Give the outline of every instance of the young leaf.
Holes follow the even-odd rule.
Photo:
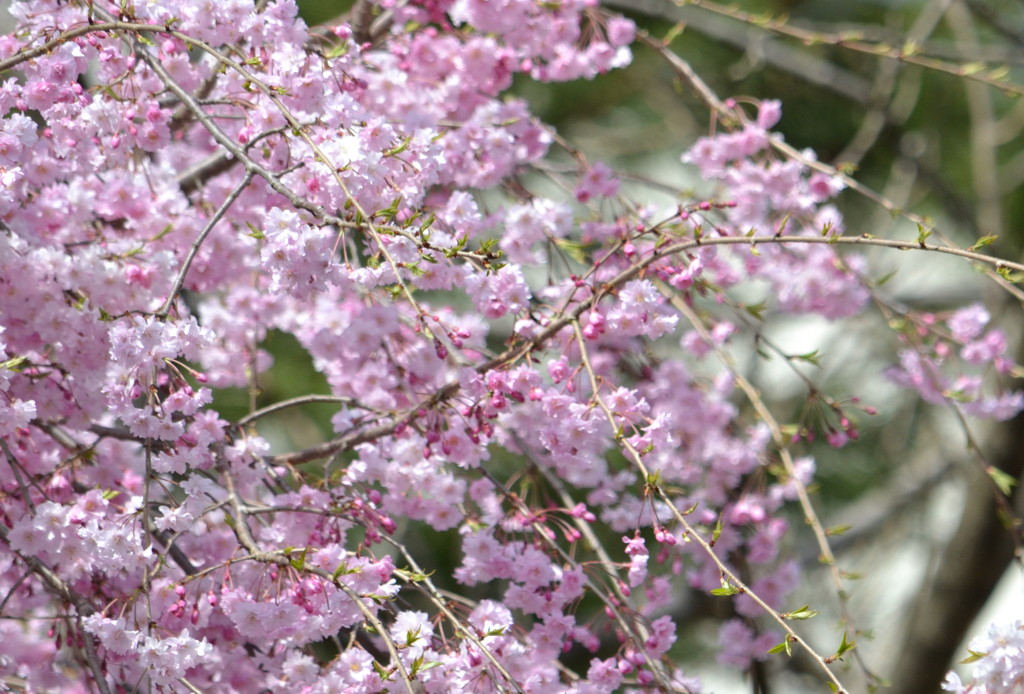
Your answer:
[[[835,658],[841,660],[843,655],[852,650],[856,647],[856,642],[847,640],[847,634],[844,632],[840,645],[835,654]]]
[[[884,275],[875,281],[874,283],[876,287],[881,287],[889,281],[895,276],[897,271],[893,271]]]
[[[305,547],[297,557],[293,558],[289,557],[290,563],[296,570],[301,571],[304,569],[306,557],[309,548]],[[287,549],[285,553],[287,557],[290,553]]]
[[[918,231],[917,243],[923,248],[928,238],[932,235],[932,230],[926,229],[923,225],[919,224],[917,225]]]
[[[781,615],[780,615],[783,619],[794,620],[806,620],[815,617],[819,612],[811,609],[806,605],[798,609]]]
[[[793,358],[802,361],[815,365],[820,367],[820,356],[818,350],[813,350],[813,351],[802,354],[793,355]]]
[[[987,473],[1002,493],[1006,496],[1010,495],[1014,486],[1016,485],[1016,479],[1000,469],[990,465],[986,470]]]
[[[969,664],[977,661],[987,656],[989,653],[975,651],[968,649],[969,656],[959,662],[962,664]]]
[[[250,229],[250,233],[247,235],[255,239],[260,240],[264,239],[265,235],[263,231],[254,226],[251,222],[246,221],[246,226]]]
[[[761,301],[763,302],[743,306],[744,310],[754,318],[759,321],[763,321],[763,313],[767,306],[767,301]]]
[[[22,356],[16,356],[0,363],[0,369],[11,370],[9,371],[17,372],[20,365],[26,361],[26,357]]]
[[[739,588],[731,584],[723,576],[722,583],[722,587],[710,591],[712,595],[719,596],[729,596],[738,594],[742,592]]]
[[[989,245],[998,239],[998,235],[991,235],[991,234],[982,237],[974,244],[967,250],[976,251],[984,247]]]

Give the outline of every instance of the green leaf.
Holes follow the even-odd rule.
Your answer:
[[[411,142],[412,138],[413,137],[409,136],[404,139],[400,144],[392,148],[387,150],[382,153],[384,157],[390,156],[394,156],[403,152],[406,150]]]
[[[792,655],[790,643],[788,638],[782,642],[768,650],[768,654],[775,654],[785,652],[788,656]]]
[[[967,250],[972,251],[976,251],[987,246],[991,244],[998,239],[998,235],[990,234],[980,238],[980,239]]]
[[[959,662],[962,664],[969,664],[977,661],[987,656],[989,653],[975,651],[968,649],[969,656]]]
[[[415,677],[417,673],[426,670],[442,665],[441,661],[435,661],[425,662],[425,654],[417,658],[412,664],[410,671],[410,676]]]
[[[836,653],[835,657],[841,660],[843,655],[857,647],[855,641],[848,641],[846,632],[844,632],[840,645]]]
[[[990,465],[986,470],[987,473],[1002,493],[1006,496],[1010,495],[1013,488],[1017,483],[1015,478],[1000,469]]]
[[[155,241],[161,239],[173,230],[173,224],[167,224],[160,232],[151,239],[151,241]]]
[[[1019,283],[1024,279],[1024,273],[1016,272],[1011,272],[1010,268],[1003,266],[998,266],[996,269],[997,274],[1005,280],[1014,284]]]
[[[373,660],[372,665],[375,671],[380,678],[384,681],[390,681],[391,675],[386,669],[375,660]]]
[[[875,287],[881,287],[894,277],[897,271],[892,272],[888,273],[875,281]]]
[[[830,536],[838,536],[846,533],[852,528],[852,524],[843,524],[835,526],[826,529],[826,534]]]
[[[711,594],[717,596],[729,596],[738,594],[742,592],[741,590],[727,581],[723,578],[721,588],[710,590]]]
[[[419,223],[419,229],[420,233],[424,233],[428,232],[430,228],[436,220],[436,213],[431,212],[426,218]],[[460,242],[459,249],[461,249],[465,244],[465,237],[463,237]]]
[[[250,233],[247,235],[255,239],[260,240],[264,239],[265,235],[263,231],[254,226],[252,223],[247,221],[246,224],[250,230]]]
[[[331,48],[325,55],[326,58],[333,59],[341,57],[347,54],[349,50],[349,44],[347,41],[338,44]]]
[[[763,321],[763,313],[767,307],[767,301],[762,301],[762,302],[755,304],[743,306],[744,310],[754,318],[759,321]]]
[[[379,216],[391,221],[397,213],[402,199],[399,197],[394,199],[388,207],[377,211],[374,216]]]
[[[932,230],[926,229],[923,225],[919,224],[917,226],[918,230],[918,234],[917,241],[920,246],[924,247],[926,241],[932,234]]]
[[[411,629],[406,632],[406,644],[404,645],[410,646],[420,639],[420,630],[418,626],[415,630]]]
[[[405,581],[410,583],[421,582],[433,575],[433,570],[429,573],[422,573],[404,569],[396,569],[392,572]]]
[[[0,363],[0,369],[4,369],[17,372],[19,366],[27,360],[27,358],[23,356],[17,356]]]
[[[1010,70],[1009,65],[1003,65],[989,71],[987,74],[987,78],[992,81],[1001,81],[1009,74]]]
[[[799,609],[780,615],[783,619],[794,620],[808,620],[818,615],[818,611],[810,609],[807,604]]]
[[[671,27],[666,33],[662,39],[662,46],[669,46],[676,38],[682,34],[687,26],[685,22],[680,21]]]
[[[305,547],[297,557],[293,558],[289,557],[289,562],[296,570],[301,571],[304,569],[306,557],[309,548]],[[285,550],[286,557],[290,551]]]
[[[819,367],[820,367],[820,356],[818,350],[814,350],[803,354],[792,355],[792,358],[798,360],[807,362]]]
[[[585,252],[587,245],[582,243],[573,241],[568,239],[560,239],[555,239],[556,245],[571,258],[578,263],[585,263],[587,256]]]
[[[343,561],[334,571],[331,576],[332,582],[336,581],[339,576],[343,575],[347,575],[355,572],[355,570],[349,568],[346,562]]]

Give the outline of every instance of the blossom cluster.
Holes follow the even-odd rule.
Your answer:
[[[972,664],[972,680],[965,685],[957,673],[949,672],[942,690],[962,694],[989,694],[1019,690],[1024,684],[1024,623],[1018,621],[1009,623],[992,623],[986,633],[972,640],[968,650],[971,654],[969,660]]]
[[[842,219],[829,201],[841,188],[837,180],[770,153],[780,106],[769,100],[743,128],[699,141],[685,156],[729,203],[692,201],[660,223],[654,210],[621,203],[622,185],[609,166],[580,157],[579,177],[563,200],[534,195],[522,179],[557,140],[509,90],[516,75],[545,82],[585,79],[628,64],[636,27],[587,0],[426,0],[371,3],[338,26],[310,31],[291,1],[147,2],[41,0],[11,5],[18,29],[0,42],[0,428],[0,637],[0,680],[28,691],[198,691],[608,693],[619,690],[701,692],[699,680],[675,666],[677,587],[709,593],[746,576],[722,631],[721,662],[746,669],[781,638],[762,618],[787,609],[800,569],[785,558],[786,506],[803,497],[816,463],[805,455],[783,466],[771,425],[746,414],[735,372],[711,364],[735,335],[724,317],[708,329],[695,307],[744,282],[772,287],[772,311],[846,318],[868,307],[864,260],[826,245],[726,246],[754,228],[767,234],[842,235]],[[275,369],[266,341],[276,332],[293,336],[329,391],[270,404],[257,402],[260,378]],[[272,412],[326,400],[336,407],[329,441],[284,451],[260,427]],[[965,362],[1008,372],[1005,340],[973,308],[947,321]],[[426,556],[404,532],[456,540],[456,567]],[[233,419],[213,406],[216,393],[233,386],[254,394],[249,413]],[[973,413],[996,417],[1021,407],[1016,395]]]
[[[949,402],[958,404],[967,414],[1004,420],[1011,418],[1024,408],[1024,393],[1017,391],[991,391],[986,385],[986,378],[1013,373],[1017,367],[1008,354],[1009,344],[1005,333],[998,327],[988,328],[992,317],[982,304],[974,304],[942,317],[928,313],[919,315],[904,333],[904,341],[908,346],[900,351],[898,366],[890,369],[889,374],[896,383],[916,390],[926,402],[940,404]]]

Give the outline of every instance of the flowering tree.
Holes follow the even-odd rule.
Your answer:
[[[765,659],[801,661],[834,691],[849,691],[838,663],[851,655],[859,631],[845,604],[846,585],[809,489],[816,471],[805,442],[817,436],[842,449],[876,409],[806,383],[817,418],[793,422],[775,411],[733,356],[748,334],[800,374],[817,353],[787,354],[761,337],[760,327],[781,315],[817,315],[834,322],[872,313],[886,317],[899,350],[889,378],[958,416],[1009,419],[1024,407],[1024,396],[1001,383],[1015,369],[1006,337],[980,303],[923,314],[891,300],[861,249],[875,247],[960,257],[1009,290],[1024,266],[984,254],[987,236],[970,248],[954,245],[922,218],[912,239],[849,233],[833,200],[843,189],[870,190],[773,134],[780,102],[721,100],[664,41],[639,36],[708,105],[711,133],[678,149],[703,182],[667,208],[625,191],[616,171],[563,141],[508,93],[515,75],[542,82],[578,81],[630,64],[635,24],[587,0],[359,2],[345,21],[322,31],[306,28],[292,1],[38,2],[12,4],[18,28],[0,39],[0,431],[0,684],[13,691],[702,692],[699,674],[679,668],[675,606],[683,585],[722,604],[720,661],[754,673]],[[800,566],[786,540],[794,518],[805,522],[832,579],[845,624],[820,644],[802,630],[817,608],[801,601]],[[275,369],[265,345],[269,334],[293,335],[330,390],[260,403],[260,382]],[[1010,626],[977,647],[978,682],[946,681],[953,691],[1001,691],[1024,677],[1020,628]],[[261,427],[273,414],[318,403],[333,405],[332,438],[294,451],[274,448]],[[459,564],[451,573],[412,538],[457,537]],[[229,386],[251,392],[249,413],[228,419],[212,400]],[[1009,526],[1011,478],[986,467]],[[572,155],[571,171],[550,164],[553,149]]]

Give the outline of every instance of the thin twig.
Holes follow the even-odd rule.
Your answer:
[[[716,566],[724,580],[738,592],[747,595],[786,632],[787,641],[796,643],[804,649],[837,688],[837,694],[842,694],[847,691],[829,666],[829,661],[820,655],[801,637],[793,630],[782,616],[755,593],[719,558],[712,547],[691,525],[660,486],[656,485],[639,452],[626,437],[618,437],[619,442],[644,481],[646,489],[658,497],[670,510],[673,516],[683,529],[685,538],[697,543]],[[573,321],[575,340],[580,351],[582,365],[590,380],[593,400],[603,412],[614,430],[617,426],[614,414],[600,394],[600,384],[590,362],[586,341],[578,321]]]
[[[246,512],[235,487],[233,475],[225,469],[224,477],[228,500],[234,512],[234,518],[230,526],[241,546],[250,553],[249,557],[256,561],[273,564],[283,567],[295,568],[287,556],[282,552],[269,552],[261,550],[249,530]],[[328,581],[346,594],[384,641],[395,667],[399,673],[408,694],[416,694],[412,684],[412,679],[399,655],[396,645],[384,625],[372,610],[365,605],[361,597],[338,576],[333,576],[323,570],[308,566],[303,566],[302,571],[313,574]]]
[[[301,396],[278,402],[250,413],[238,420],[234,426],[238,428],[243,428],[254,421],[261,418],[289,408],[316,403],[324,403],[348,405],[352,405],[354,401],[350,398],[339,396],[314,394]]]
[[[703,247],[734,245],[755,247],[761,244],[821,244],[835,246],[880,246],[906,251],[923,251],[950,254],[990,265],[996,268],[1024,272],[1024,265],[973,251],[953,247],[922,242],[875,238],[867,236],[839,237],[754,235],[749,237],[713,237],[685,240],[665,245],[639,260],[613,278],[602,284],[602,291],[574,304],[571,310],[554,319],[534,338],[511,348],[477,367],[476,372],[482,373],[514,363],[532,352],[540,349],[551,339],[596,304],[603,294],[642,274],[649,266],[666,257]],[[395,416],[392,420],[297,451],[268,457],[268,463],[292,465],[325,458],[364,442],[372,441],[393,433],[396,428],[408,424],[423,412],[434,411],[436,407],[451,400],[461,389],[459,381],[452,381],[439,388],[435,392],[404,412]]]
[[[58,597],[61,601],[69,603],[75,606],[78,618],[78,630],[84,631],[80,621],[81,617],[90,615],[96,612],[91,603],[69,586],[57,573],[38,558],[14,550],[16,555],[41,579],[46,590]],[[112,694],[109,687],[97,654],[94,641],[92,635],[84,634],[83,641],[86,661],[101,694]],[[0,540],[9,545],[8,529],[0,522]]]
[[[188,253],[182,264],[165,301],[155,315],[159,318],[165,318],[168,314],[183,285],[188,271],[202,244],[216,225],[253,180],[253,172],[247,169],[242,178],[207,222],[192,244]]]

